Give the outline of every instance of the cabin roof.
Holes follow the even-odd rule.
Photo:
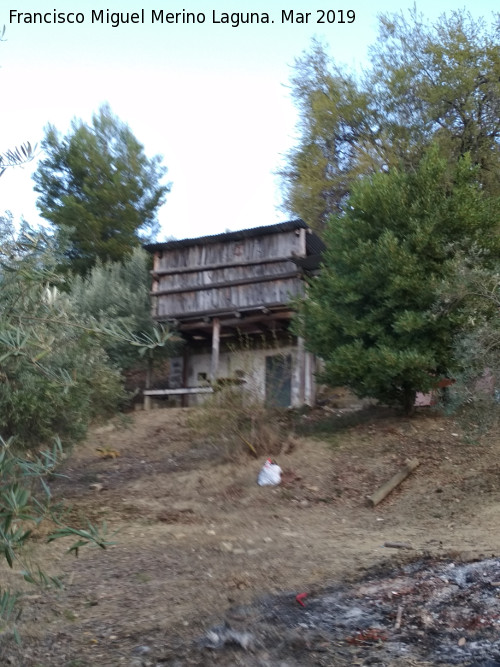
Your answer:
[[[308,226],[304,221],[298,219],[272,225],[263,226],[252,228],[193,238],[189,238],[164,242],[147,244],[143,247],[150,252],[154,252],[160,250],[173,250],[192,246],[237,241],[255,237],[292,231],[299,229],[305,229],[309,232],[306,236],[306,243],[307,255],[319,255],[324,251],[325,247],[323,242]]]

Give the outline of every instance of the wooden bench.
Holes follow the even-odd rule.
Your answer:
[[[213,393],[214,389],[211,387],[204,386],[206,387],[191,387],[167,389],[149,389],[143,391],[144,401],[144,409],[147,410],[151,409],[151,402],[150,398],[156,396],[182,396]]]

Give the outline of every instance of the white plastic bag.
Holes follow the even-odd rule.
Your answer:
[[[257,483],[261,486],[272,485],[272,486],[280,484],[281,480],[281,470],[280,466],[275,463],[274,464],[270,458],[268,458],[259,473]]]

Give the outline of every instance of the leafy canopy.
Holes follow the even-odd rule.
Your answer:
[[[500,143],[500,25],[496,19],[489,25],[483,20],[474,20],[464,11],[455,11],[430,25],[415,9],[408,14],[384,15],[379,18],[379,36],[370,53],[371,65],[357,77],[330,59],[324,47],[315,40],[310,50],[297,60],[292,80],[292,94],[299,111],[299,143],[288,155],[282,173],[286,209],[304,220],[317,231],[322,232],[329,216],[342,212],[354,184],[361,176],[396,167],[414,168],[432,144],[439,145],[440,154],[452,165],[462,156],[469,154],[473,164],[478,166],[477,178],[485,190],[499,195]]]
[[[8,150],[0,154],[0,177],[4,173],[6,169],[22,165],[30,161],[34,158],[36,147],[31,145],[29,141],[19,146]]]
[[[146,158],[143,147],[132,133],[129,127],[113,115],[108,105],[103,105],[93,117],[90,126],[79,120],[73,120],[69,134],[62,137],[52,124],[47,126],[41,146],[46,155],[34,175],[35,189],[40,195],[37,205],[42,216],[53,224],[65,267],[82,274],[88,272],[97,261],[120,261],[145,240],[152,238],[158,229],[157,213],[170,189],[169,184],[161,184],[167,169],[161,163],[161,157]]]
[[[349,386],[359,397],[375,397],[385,402],[398,403],[410,412],[417,390],[427,391],[441,377],[451,371],[454,336],[464,317],[460,307],[436,309],[440,286],[455,270],[454,259],[458,253],[469,254],[472,248],[483,248],[486,262],[497,263],[500,249],[498,234],[499,201],[485,195],[477,180],[478,169],[473,167],[469,158],[462,158],[452,172],[434,148],[420,162],[415,170],[393,170],[366,178],[354,186],[344,215],[330,219],[325,232],[326,249],[320,274],[312,279],[306,296],[299,305],[297,328],[305,337],[309,348],[325,360],[324,379],[328,384]]]
[[[25,580],[43,587],[59,585],[59,581],[31,563],[29,557],[34,528],[45,520],[52,524],[47,541],[67,537],[77,538],[67,551],[77,554],[81,547],[91,544],[105,549],[109,543],[105,524],[99,528],[91,524],[67,525],[67,509],[52,498],[48,480],[64,457],[64,449],[83,437],[90,420],[115,412],[123,397],[120,374],[106,352],[111,342],[122,349],[127,345],[144,355],[150,355],[169,346],[172,335],[166,328],[132,332],[123,319],[114,320],[108,307],[99,320],[88,313],[79,312],[72,301],[71,291],[62,291],[69,278],[55,272],[56,258],[50,238],[23,225],[17,232],[10,216],[0,217],[0,557],[5,558],[9,566],[19,568]],[[17,595],[0,587],[0,633],[4,625],[15,618]],[[145,265],[144,251],[135,251],[129,263],[135,264],[136,270],[131,279],[144,279]],[[139,303],[136,312],[145,312]],[[134,325],[142,324],[137,317]]]
[[[140,247],[134,249],[130,255],[121,262],[102,262],[98,260],[96,264],[86,276],[75,275],[68,280],[68,295],[75,311],[86,321],[94,321],[98,327],[110,327],[129,334],[129,338],[139,339],[143,345],[131,345],[129,340],[119,336],[109,336],[104,338],[102,343],[114,365],[122,370],[127,370],[141,363],[143,359],[148,362],[172,355],[178,338],[174,334],[152,319],[150,294],[151,286],[151,255]]]
[[[122,396],[121,383],[117,372],[112,367],[96,336],[97,332],[84,324],[71,308],[66,296],[59,291],[54,283],[63,279],[53,273],[54,260],[49,240],[23,225],[20,233],[16,232],[10,216],[0,217],[0,555],[10,567],[20,571],[25,580],[42,587],[60,585],[57,578],[47,574],[31,562],[29,545],[33,540],[33,529],[45,520],[57,528],[48,536],[49,540],[65,537],[78,538],[68,549],[76,554],[81,546],[93,544],[105,549],[108,544],[105,526],[67,526],[64,507],[54,502],[48,482],[64,455],[59,434],[67,445],[82,437],[90,419],[115,410]],[[0,587],[0,631],[15,617],[19,595]],[[22,454],[25,448],[31,449],[27,454]]]
[[[17,446],[32,448],[51,442],[58,435],[68,444],[83,437],[90,420],[113,413],[124,399],[119,373],[112,366],[94,328],[83,320],[71,305],[66,294],[59,289],[65,279],[55,274],[55,259],[49,239],[24,226],[20,233],[16,233],[9,218],[1,218],[0,229],[0,432],[4,438],[15,437]]]
[[[59,579],[46,573],[29,557],[35,529],[45,520],[58,528],[48,536],[48,541],[66,537],[78,537],[68,550],[76,555],[81,547],[90,544],[105,549],[109,544],[105,523],[100,529],[89,523],[84,527],[68,525],[65,521],[65,508],[53,500],[48,480],[63,457],[63,448],[53,429],[61,427],[70,436],[81,435],[78,423],[89,417],[89,391],[85,392],[85,379],[98,384],[93,398],[105,398],[114,402],[121,390],[111,369],[105,369],[104,359],[95,344],[79,346],[72,334],[79,326],[65,309],[54,310],[57,290],[48,288],[47,283],[56,280],[49,245],[44,236],[35,234],[23,222],[20,233],[16,233],[11,215],[0,216],[0,555],[12,569],[16,567],[25,581],[42,587],[61,586]],[[18,605],[20,594],[0,586],[0,634],[19,614]],[[34,150],[29,143],[0,154],[0,177],[7,168],[18,166],[33,158]],[[78,381],[82,390],[79,408],[75,410],[68,396]],[[109,372],[110,386],[102,393],[103,383],[97,370]],[[34,445],[37,451],[24,456],[19,453],[19,445]],[[57,355],[60,350],[73,365],[65,369]],[[77,376],[78,369],[87,373],[83,383]],[[20,425],[20,432],[6,437],[6,432],[16,431]],[[46,437],[54,442],[49,448]],[[0,32],[0,42],[4,33],[3,28]]]
[[[465,317],[464,325],[457,335],[454,342],[454,357],[457,369],[456,378],[452,396],[445,407],[450,411],[457,412],[459,418],[469,431],[480,433],[490,429],[498,428],[500,421],[500,270],[498,263],[485,266],[483,254],[478,250],[469,256],[457,255],[453,279],[444,283],[440,301],[442,308],[461,308]]]

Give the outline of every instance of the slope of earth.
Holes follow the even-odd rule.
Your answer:
[[[286,626],[287,608],[294,617],[309,610],[296,601],[297,593],[307,592],[306,605],[311,605],[334,587],[350,585],[418,559],[465,561],[492,557],[500,552],[500,444],[494,436],[477,443],[466,443],[453,422],[427,412],[405,420],[380,411],[360,412],[347,427],[344,416],[333,415],[327,424],[317,423],[317,412],[300,418],[300,432],[290,453],[278,457],[286,482],[278,487],[257,487],[256,478],[263,461],[250,459],[237,443],[233,452],[215,442],[207,441],[189,426],[189,410],[173,409],[136,413],[127,425],[116,423],[93,430],[87,440],[65,461],[64,477],[54,480],[53,492],[72,506],[73,521],[106,521],[116,543],[104,551],[84,548],[76,560],[64,554],[67,543],[44,544],[41,534],[32,554],[51,574],[62,574],[66,589],[44,593],[26,589],[23,615],[18,624],[22,645],[5,633],[0,648],[0,664],[28,667],[219,665],[430,665],[428,654],[417,645],[411,654],[380,651],[385,637],[349,629],[334,638],[322,631],[307,635],[307,624],[295,619],[296,628]],[[417,470],[375,509],[368,506],[365,498],[400,468],[406,459],[415,457],[421,462]],[[388,541],[409,544],[413,550],[386,548]],[[2,582],[14,581],[11,572],[1,566]],[[421,633],[436,635],[431,622]],[[102,452],[119,457],[102,459]]]

